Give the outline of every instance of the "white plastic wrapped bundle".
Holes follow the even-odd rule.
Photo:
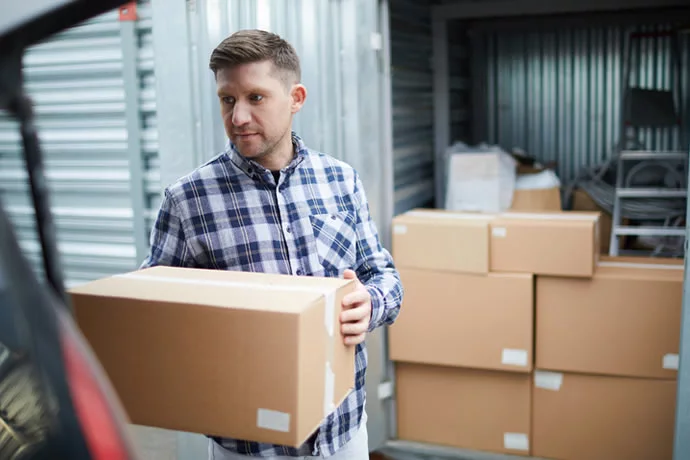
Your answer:
[[[511,155],[497,146],[489,146],[484,144],[474,147],[469,147],[462,143],[456,143],[447,150],[448,169],[445,208],[451,211],[465,211],[494,213],[506,211],[511,207],[516,180],[516,170],[517,162]]]

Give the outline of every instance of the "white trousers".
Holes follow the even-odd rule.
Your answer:
[[[347,444],[341,447],[342,448],[329,458],[333,460],[369,460],[368,435],[366,424],[367,422],[367,415],[365,411],[360,428]],[[238,454],[228,451],[209,438],[208,456],[209,460],[246,460],[252,457],[250,457]],[[289,457],[278,456],[274,457],[269,457],[268,460],[294,460],[294,457]],[[309,457],[297,457],[303,459],[321,458],[319,457],[307,456]]]

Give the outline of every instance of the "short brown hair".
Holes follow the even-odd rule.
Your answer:
[[[289,74],[299,82],[301,78],[301,71],[299,58],[294,48],[285,40],[276,34],[261,30],[243,30],[236,32],[222,41],[211,54],[209,67],[216,75],[219,69],[244,64],[266,61],[271,61],[278,71],[282,73],[286,81]]]

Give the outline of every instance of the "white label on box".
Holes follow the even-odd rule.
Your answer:
[[[540,371],[535,371],[534,376],[535,386],[538,388],[545,389],[553,391],[559,391],[563,383],[563,373]]]
[[[527,434],[521,433],[504,433],[504,448],[507,449],[525,451],[529,451],[529,439]]]
[[[325,381],[324,404],[324,417],[327,417],[335,408],[334,400],[335,398],[335,375],[331,367],[330,362],[327,361],[325,368]]]
[[[286,433],[290,431],[290,414],[282,412],[266,409],[259,408],[257,415],[257,426],[260,428]]]
[[[397,234],[406,234],[407,232],[407,225],[397,224],[394,227],[394,233]]]
[[[502,349],[502,364],[508,365],[512,365],[524,367],[528,366],[528,354],[527,350],[517,349]]]
[[[329,337],[333,337],[334,331],[335,326],[334,326],[336,310],[336,299],[334,290],[329,292],[325,293],[324,320],[326,329],[328,333]]]
[[[664,369],[673,370],[678,370],[679,368],[679,355],[677,354],[667,354],[663,356],[663,361],[662,365]]]
[[[504,227],[496,227],[492,228],[492,236],[499,238],[505,238],[507,235],[507,229]]]

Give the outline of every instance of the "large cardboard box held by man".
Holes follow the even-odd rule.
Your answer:
[[[389,331],[389,351],[392,360],[399,361],[520,372],[532,371],[533,354],[534,288],[532,275],[493,273],[486,275],[475,275],[428,270],[400,269],[401,278],[406,291],[403,307],[403,312]]]
[[[539,458],[583,460],[611,460],[615,459],[646,460],[671,460],[673,456],[674,423],[677,381],[671,380],[602,376],[537,371],[534,376],[533,409],[532,417],[533,443],[532,455]]]
[[[354,289],[354,282],[332,278],[320,278],[164,267],[156,267],[96,281],[71,290],[77,322],[111,380],[132,422],[140,425],[291,446],[301,445],[354,387],[354,347],[345,347],[340,333],[339,314],[343,296]]]
[[[637,377],[675,379],[677,375],[680,343],[681,316],[684,274],[682,260],[667,259],[665,264],[659,260],[620,258],[607,258],[599,263],[592,279],[537,276],[536,317],[536,367],[540,369]]]
[[[398,438],[402,440],[484,451],[520,455],[529,455],[531,450],[531,374],[491,371],[402,363],[396,363],[396,407],[398,431]]]

